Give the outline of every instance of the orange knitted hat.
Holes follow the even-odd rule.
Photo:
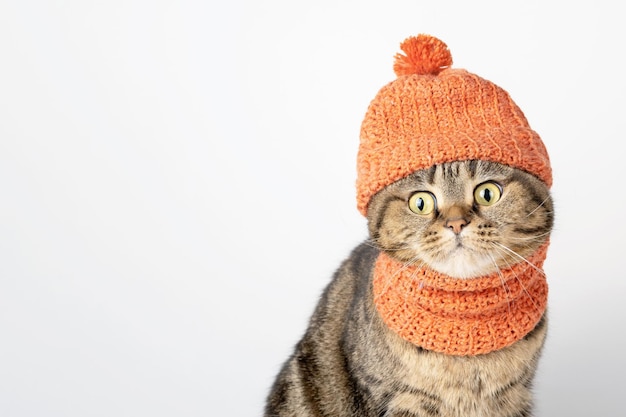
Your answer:
[[[407,39],[400,45],[404,54],[395,55],[394,70],[398,78],[382,88],[370,104],[361,127],[360,144],[357,163],[357,208],[365,216],[370,198],[384,187],[416,171],[437,164],[453,161],[480,159],[502,163],[527,171],[551,186],[552,176],[548,153],[538,134],[531,129],[523,113],[503,89],[490,82],[464,70],[450,68],[453,59],[445,43],[431,36],[421,35]]]

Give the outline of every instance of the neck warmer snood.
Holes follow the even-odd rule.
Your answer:
[[[544,313],[547,303],[548,287],[542,267],[547,251],[547,242],[529,258],[506,269],[484,277],[465,279],[454,278],[429,269],[407,266],[384,253],[380,254],[375,263],[373,287],[375,305],[385,324],[402,338],[425,349],[447,354],[463,356],[484,354],[509,346],[522,338],[534,328]]]

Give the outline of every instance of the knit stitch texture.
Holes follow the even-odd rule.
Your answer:
[[[544,313],[547,305],[548,287],[542,267],[549,243],[545,243],[525,262],[520,262],[505,270],[483,277],[463,280],[447,276],[430,269],[407,266],[381,252],[375,264],[373,287],[375,305],[386,325],[404,339],[426,349],[452,355],[474,355],[483,354],[509,346],[522,338],[534,328]]]

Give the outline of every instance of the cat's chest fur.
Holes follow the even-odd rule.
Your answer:
[[[386,365],[380,367],[379,372],[383,375],[395,374],[395,378],[390,378],[389,384],[381,384],[378,395],[386,404],[385,416],[403,415],[408,412],[415,413],[422,412],[426,415],[478,417],[510,415],[520,409],[524,409],[531,403],[531,396],[528,388],[533,376],[540,349],[545,337],[545,327],[542,322],[540,327],[526,339],[502,350],[479,356],[453,356],[432,352],[423,351],[392,335],[387,335],[387,342],[390,354],[396,358],[392,367]],[[395,387],[402,387],[385,399],[386,391]]]

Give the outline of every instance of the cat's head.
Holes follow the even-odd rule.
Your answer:
[[[524,260],[546,242],[553,224],[552,203],[549,192],[552,181],[552,171],[547,150],[538,134],[530,126],[524,114],[505,90],[491,82],[465,70],[452,68],[452,58],[446,44],[433,36],[420,35],[406,39],[401,45],[402,52],[395,56],[394,68],[397,78],[381,88],[369,105],[362,124],[357,162],[357,209],[367,216],[372,243],[405,264],[424,265],[449,276],[467,278],[488,275]]]
[[[490,274],[500,269],[505,269],[516,263],[521,262],[548,240],[553,224],[553,205],[547,185],[536,177],[522,170],[498,163],[475,160],[439,164],[427,169],[420,170],[383,188],[372,197],[367,209],[368,226],[372,243],[399,261],[420,266],[424,266],[456,278],[471,278]]]

